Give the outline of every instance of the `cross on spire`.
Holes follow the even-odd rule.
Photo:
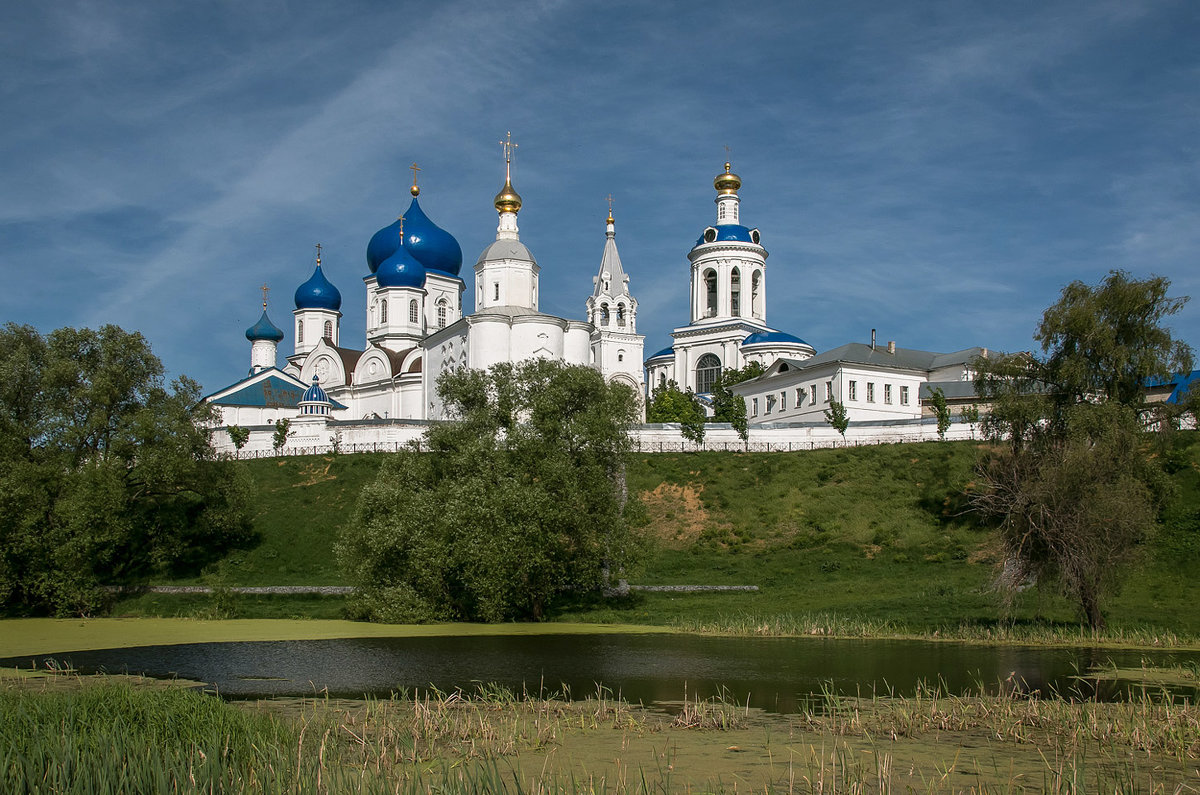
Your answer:
[[[262,292],[263,300],[263,308],[265,312],[267,305],[267,300],[269,289],[270,289],[265,282],[260,288]]]
[[[613,205],[613,197],[611,193],[609,193],[606,198],[608,205],[608,214],[607,223],[611,224],[614,223],[613,212],[612,213]]]
[[[415,196],[419,195],[419,188],[417,182],[417,174],[421,169],[414,161],[409,168],[413,176],[413,183],[410,189],[411,194],[415,197]]]
[[[318,242],[315,246],[317,253],[316,258],[316,262],[317,266],[320,266],[321,260],[322,244]]]
[[[513,151],[519,146],[511,140],[511,131],[507,131],[505,139],[498,142],[503,145],[506,165],[506,183],[511,183],[511,166]]]

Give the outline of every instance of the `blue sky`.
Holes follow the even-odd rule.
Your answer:
[[[903,347],[1028,349],[1041,312],[1070,280],[1096,283],[1113,267],[1171,278],[1174,294],[1198,296],[1171,324],[1178,337],[1200,345],[1200,4],[1193,2],[841,2],[681,3],[265,2],[64,2],[6,3],[0,11],[0,175],[0,319],[51,328],[114,323],[144,332],[172,374],[189,373],[211,391],[244,375],[250,363],[244,330],[259,317],[261,283],[272,286],[270,317],[289,334],[293,291],[311,272],[316,241],[324,244],[326,273],[343,293],[343,344],[362,346],[366,241],[408,206],[409,163],[421,164],[422,208],[463,245],[468,306],[474,290],[469,267],[496,232],[492,199],[504,180],[500,139],[509,129],[518,143],[513,182],[524,199],[520,234],[542,265],[542,311],[579,319],[602,253],[607,194],[614,195],[620,253],[640,304],[638,323],[649,353],[670,344],[669,330],[688,321],[687,251],[715,216],[713,182],[731,146],[734,171],[742,177],[742,221],[761,229],[768,260],[768,321],[823,350],[877,333]]]

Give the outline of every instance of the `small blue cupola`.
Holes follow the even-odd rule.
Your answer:
[[[329,415],[332,404],[327,394],[320,386],[318,377],[314,375],[312,383],[304,392],[298,404],[302,416]]]
[[[322,309],[336,311],[340,311],[341,299],[340,291],[324,276],[319,258],[313,275],[296,290],[294,298],[297,310],[316,309]]]
[[[284,336],[284,332],[274,325],[270,320],[264,307],[263,312],[259,320],[252,326],[246,330],[245,334],[246,338],[252,342],[259,341],[269,341],[277,343],[283,340]]]

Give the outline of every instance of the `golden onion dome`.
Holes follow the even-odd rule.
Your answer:
[[[518,213],[522,205],[522,199],[512,186],[510,179],[506,179],[506,183],[502,189],[495,197],[495,207],[499,213],[503,213],[507,212]]]
[[[731,163],[725,162],[725,172],[718,175],[714,180],[714,186],[720,194],[727,195],[734,195],[741,186],[741,179],[735,174],[731,173]]]

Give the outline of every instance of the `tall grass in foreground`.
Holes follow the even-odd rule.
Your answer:
[[[774,637],[817,636],[856,638],[878,638],[882,637],[959,640],[1000,644],[1019,643],[1058,645],[1110,645],[1130,647],[1172,648],[1200,643],[1199,638],[1156,628],[1115,628],[1095,630],[1083,625],[1031,624],[1000,623],[983,625],[967,623],[916,630],[902,623],[884,620],[866,619],[832,613],[788,614],[720,614],[714,619],[682,619],[673,624],[681,630],[701,634]]]
[[[1200,773],[1188,772],[1200,754],[1200,712],[1192,705],[1167,700],[1098,705],[1016,695],[955,697],[930,687],[909,698],[844,698],[829,691],[800,716],[755,727],[747,709],[720,699],[686,703],[671,716],[631,706],[601,689],[591,698],[576,702],[484,686],[471,694],[431,692],[372,701],[289,700],[232,705],[195,691],[142,689],[103,684],[72,691],[0,690],[0,786],[4,792],[47,793],[547,793],[790,792],[816,793],[909,792],[1184,792],[1200,790]],[[711,755],[729,751],[727,738],[767,737],[756,783],[740,774],[697,784],[668,750],[684,743],[680,731]],[[668,749],[664,756],[629,756],[601,769],[549,765],[554,749],[576,747],[606,731],[621,737],[663,737],[653,745]],[[1040,761],[1016,773],[1002,750],[990,758],[963,752],[960,739],[978,748],[981,741],[1032,752]],[[913,748],[928,756],[914,763]]]

